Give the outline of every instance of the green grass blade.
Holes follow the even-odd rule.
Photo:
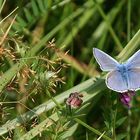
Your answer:
[[[41,12],[44,13],[45,12],[45,8],[43,2],[44,1],[37,1],[37,4]]]
[[[101,134],[102,136],[102,133],[90,126],[85,123],[79,119],[75,118],[74,120],[85,127],[90,130],[96,134],[100,136]],[[106,140],[111,140],[111,138],[110,138],[105,135],[103,135],[102,138],[104,138]]]
[[[19,140],[30,140],[36,136],[40,134],[38,133],[40,133],[48,127],[52,125],[53,123],[53,121],[58,121],[59,118],[56,113],[54,115],[50,115],[52,116],[48,118],[43,121],[38,125],[34,128],[21,137]]]
[[[140,28],[131,40],[130,40],[126,46],[121,52],[118,56],[117,59],[122,61],[122,62],[126,60],[130,55],[132,55],[137,48],[140,42]]]
[[[37,17],[39,15],[39,11],[35,0],[32,0],[31,3],[32,7],[32,11],[35,17]]]
[[[62,6],[70,2],[72,0],[64,0],[59,3],[51,7],[53,8],[50,9],[55,10],[57,8]]]
[[[131,37],[131,31],[130,33],[131,28],[130,30],[131,24],[131,0],[128,0],[127,5],[127,39],[128,43]]]
[[[22,27],[26,26],[27,24],[24,20],[24,19],[19,16],[18,15],[16,19]]]
[[[6,0],[1,0],[0,3],[0,15],[2,11],[6,2]]]
[[[106,23],[107,27],[108,27],[109,31],[113,38],[117,46],[120,51],[124,48],[123,47],[119,40],[112,27],[104,12],[100,5],[96,2],[95,1],[96,7],[97,5],[98,10]]]
[[[3,0],[0,0],[0,8],[2,5]]]
[[[20,63],[18,63],[13,66],[11,67],[13,68],[11,68],[2,75],[0,83],[0,93],[2,91],[4,87],[8,84],[8,81],[9,83],[11,79],[16,75],[19,70],[23,67],[24,63],[23,61],[20,61]]]
[[[134,140],[138,140],[138,136],[140,135],[140,120],[139,122],[135,133]]]
[[[84,9],[82,8],[80,8],[71,15],[64,20],[58,25],[50,32],[45,36],[44,36],[38,44],[34,46],[31,50],[27,55],[28,56],[33,56],[42,48],[45,43],[46,45],[47,40],[48,42],[50,38],[51,40],[51,36],[52,38],[60,29],[69,24],[69,22],[79,15],[83,12],[84,12]]]
[[[88,42],[89,46],[88,44],[89,48],[91,45],[93,48],[93,43],[100,38],[105,34],[107,34],[108,31],[106,22],[104,21],[102,21],[97,27],[93,33],[92,34],[91,38],[89,40],[89,44]],[[119,3],[116,7],[111,9],[109,13],[108,13],[106,17],[110,22],[110,24],[112,24],[116,18],[117,16],[124,4],[124,1],[123,1],[119,2]]]
[[[31,13],[28,9],[25,8],[24,11],[24,13],[28,22],[31,22],[33,18],[33,17]]]
[[[78,25],[77,24],[75,25],[74,26],[71,31],[71,33],[69,33],[65,40],[64,39],[63,44],[60,44],[60,46],[64,46],[62,45],[68,46],[69,44],[77,34],[80,29],[83,28],[84,24],[85,26],[86,24],[90,19],[92,15],[93,16],[95,14],[96,10],[95,7],[94,9],[92,5],[91,9],[90,7],[88,11],[87,9],[84,14],[79,18]],[[93,5],[93,3],[90,4]]]

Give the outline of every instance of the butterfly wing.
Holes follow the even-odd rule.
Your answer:
[[[129,69],[128,75],[129,73],[129,90],[138,90],[140,87],[140,68],[134,68],[130,70]]]
[[[128,90],[128,88],[125,78],[124,80],[121,74],[118,70],[115,70],[111,72],[107,75],[106,82],[107,87],[115,91],[120,92],[124,92]]]
[[[140,68],[140,50],[139,50],[127,60],[126,65],[128,65],[129,68]]]
[[[112,71],[112,70],[116,69],[119,64],[118,62],[107,54],[100,50],[96,48],[93,48],[93,54],[96,60],[100,66],[100,68],[104,71]]]

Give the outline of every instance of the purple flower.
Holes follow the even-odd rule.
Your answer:
[[[72,107],[73,108],[80,107],[83,101],[81,98],[83,97],[83,95],[78,93],[79,92],[74,92],[76,93],[71,93],[67,99],[66,100],[66,104]]]
[[[128,92],[119,93],[119,97],[121,102],[126,106],[129,108],[131,108],[130,101],[131,103],[132,98],[135,94],[135,91],[126,91]]]

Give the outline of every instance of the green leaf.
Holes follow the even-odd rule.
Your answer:
[[[16,20],[18,21],[21,26],[25,27],[27,25],[25,21],[24,22],[24,18],[23,20],[20,16],[17,16]],[[15,25],[15,24],[14,23],[14,25]]]
[[[116,121],[116,128],[120,126],[121,124],[122,126],[122,124],[127,118],[128,117],[124,117],[120,118],[120,119]]]
[[[33,18],[31,12],[27,9],[25,7],[24,11],[26,18],[28,22],[31,22]]]
[[[43,2],[43,0],[39,1],[37,1],[38,6],[41,12],[44,13],[45,12],[45,8]]]
[[[127,133],[122,133],[117,135],[117,140],[124,140],[125,137],[126,139]]]
[[[36,18],[39,14],[39,9],[38,8],[35,0],[32,0],[31,2],[33,14]]]

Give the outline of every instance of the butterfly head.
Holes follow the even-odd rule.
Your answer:
[[[129,69],[127,65],[128,64],[123,63],[125,64],[121,64],[117,66],[117,70],[121,73],[126,73]]]

